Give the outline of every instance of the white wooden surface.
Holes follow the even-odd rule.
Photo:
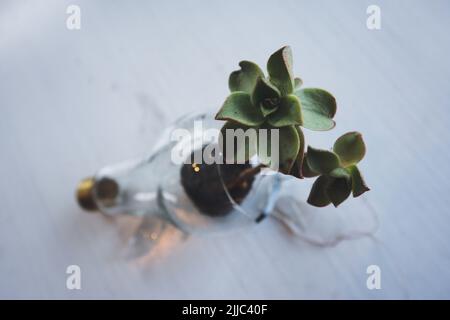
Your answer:
[[[1,1],[0,9],[0,298],[393,298],[450,298],[450,154],[449,150],[450,52],[450,3],[444,0],[424,1],[205,1]],[[136,156],[149,150],[163,128],[182,113],[217,109],[227,94],[227,76],[242,58],[264,64],[269,54],[286,43],[294,50],[295,72],[303,78],[306,86],[323,87],[334,93],[338,101],[337,128],[331,132],[315,134],[307,131],[308,142],[319,147],[329,147],[336,137],[349,130],[363,131],[369,152],[361,166],[372,189],[363,200],[349,201],[341,210],[365,214],[369,205],[377,212],[381,223],[376,237],[344,242],[333,248],[317,248],[290,237],[276,222],[270,221],[241,233],[214,238],[194,237],[183,243],[168,237],[153,258],[130,261],[123,257],[124,237],[117,222],[82,212],[74,200],[74,190],[78,180],[105,165]],[[382,30],[372,32],[366,28],[366,9],[369,4],[378,4],[382,11]],[[66,30],[66,6],[77,3],[81,8],[82,27],[79,31]],[[78,264],[82,270],[82,290],[66,290],[66,266]],[[371,264],[379,265],[382,272],[382,290],[366,289],[366,267]]]

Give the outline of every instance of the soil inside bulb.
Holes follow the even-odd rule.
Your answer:
[[[231,212],[232,208],[232,204],[223,186],[227,186],[228,192],[235,202],[239,204],[243,201],[249,192],[253,183],[256,172],[250,164],[220,164],[214,163],[210,164],[204,163],[196,163],[192,161],[188,164],[184,164],[181,169],[181,182],[187,194],[202,214],[214,217],[223,216]],[[191,160],[195,159],[193,153],[201,151],[199,150],[191,153]],[[204,146],[201,150],[204,151]]]

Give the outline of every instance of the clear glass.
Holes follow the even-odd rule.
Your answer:
[[[192,151],[200,149],[205,144],[217,142],[219,129],[224,123],[216,120],[209,114],[198,114],[181,118],[165,130],[152,153],[145,158],[106,167],[98,171],[94,178],[95,182],[93,193],[96,204],[101,212],[109,216],[127,215],[141,218],[141,222],[131,241],[137,251],[135,255],[146,254],[160,239],[167,227],[174,227],[186,234],[215,234],[252,226],[270,216],[284,225],[294,234],[313,245],[324,246],[333,245],[345,239],[350,239],[373,234],[377,227],[376,215],[370,207],[368,211],[371,217],[355,212],[358,219],[352,219],[352,207],[328,208],[313,208],[300,199],[308,194],[310,186],[305,179],[301,180],[278,173],[260,173],[256,176],[249,192],[241,203],[237,204],[227,191],[231,211],[223,216],[209,216],[201,212],[186,193],[181,181],[181,164],[172,161],[172,152],[181,150],[188,154]],[[171,136],[175,129],[187,129],[184,139],[172,141]],[[201,121],[200,136],[194,128],[195,123]],[[216,135],[211,135],[210,129],[215,129]],[[257,165],[257,159],[252,159],[252,165]],[[222,184],[226,192],[225,184]]]
[[[105,167],[98,171],[94,178],[95,182],[93,194],[97,206],[101,212],[109,216],[128,215],[143,217],[143,225],[145,225],[147,241],[157,241],[161,234],[169,224],[188,234],[211,234],[248,227],[260,221],[262,217],[269,214],[274,203],[276,194],[272,190],[277,187],[277,174],[268,175],[264,174],[257,174],[248,194],[241,203],[237,204],[227,192],[231,208],[228,214],[221,216],[211,216],[201,213],[186,193],[181,181],[181,164],[172,161],[172,152],[183,150],[187,154],[200,148],[205,144],[217,142],[218,135],[211,135],[212,131],[217,133],[224,123],[213,119],[213,115],[203,114],[198,114],[179,119],[163,133],[155,149],[150,156],[139,159]],[[188,133],[182,140],[172,141],[171,134],[174,129],[186,129]],[[201,134],[197,130],[194,134],[194,122],[201,122]],[[133,240],[142,242],[142,238]],[[217,129],[213,131],[208,129]]]

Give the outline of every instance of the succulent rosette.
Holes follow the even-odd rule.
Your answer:
[[[321,150],[309,147],[305,154],[305,140],[302,128],[317,131],[328,131],[335,127],[334,117],[337,109],[336,101],[332,94],[320,88],[302,88],[303,81],[293,75],[293,61],[291,47],[285,46],[271,55],[267,63],[267,77],[258,65],[250,61],[239,62],[240,69],[232,72],[229,77],[229,88],[231,92],[216,115],[216,120],[226,120],[222,130],[231,129],[278,129],[279,139],[279,171],[299,178],[319,176],[313,186],[308,200],[310,204],[321,207],[333,203],[336,207],[341,203],[353,192],[353,196],[357,197],[369,189],[366,185],[356,164],[362,159],[365,153],[365,147],[361,134],[354,132],[347,133],[337,140],[332,151]],[[251,141],[245,140],[245,145],[240,148],[245,151],[245,158],[248,159],[257,154],[263,163],[270,166],[270,158],[263,155],[270,154],[270,150],[262,150],[258,143],[250,145]]]

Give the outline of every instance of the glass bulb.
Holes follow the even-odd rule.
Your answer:
[[[164,132],[150,156],[101,168],[94,176],[81,181],[77,194],[80,206],[87,210],[99,211],[108,216],[127,215],[142,217],[142,222],[131,242],[138,246],[138,255],[142,255],[156,244],[165,230],[170,226],[177,228],[185,234],[211,234],[248,227],[257,224],[269,215],[286,226],[290,231],[311,244],[322,246],[332,245],[344,239],[370,235],[377,229],[376,215],[367,210],[371,217],[363,216],[364,221],[370,221],[372,226],[362,229],[358,227],[353,230],[348,228],[348,220],[335,220],[343,213],[342,217],[349,216],[348,209],[322,208],[311,207],[301,200],[301,196],[308,194],[305,181],[278,173],[259,172],[253,178],[244,193],[233,192],[227,185],[225,176],[235,169],[235,165],[221,165],[206,167],[195,162],[186,164],[174,161],[174,155],[190,156],[202,149],[205,145],[217,143],[222,122],[214,120],[211,114],[200,114],[181,118]],[[205,168],[215,168],[210,173],[210,179],[197,188],[195,183],[190,184],[185,181],[195,180],[196,174],[202,174]],[[198,201],[196,192],[204,191],[210,189],[209,195],[222,194],[218,199],[206,199],[207,207]],[[174,129],[185,129],[181,139],[174,139]],[[249,169],[257,167],[258,160],[254,158],[246,165]]]
[[[173,161],[173,155],[179,153],[186,155],[201,149],[205,145],[212,143],[217,143],[219,130],[224,123],[213,119],[213,115],[205,114],[199,114],[193,116],[183,117],[177,121],[165,131],[157,145],[156,149],[150,156],[113,165],[102,168],[92,177],[82,181],[78,190],[78,199],[81,206],[87,210],[95,210],[109,216],[114,216],[122,214],[145,217],[148,225],[155,225],[147,232],[157,238],[163,229],[165,223],[171,224],[186,233],[214,233],[249,226],[262,220],[267,214],[267,205],[274,202],[272,189],[276,186],[276,175],[257,174],[243,200],[234,198],[222,179],[224,171],[230,167],[214,166],[215,173],[223,188],[222,192],[226,195],[226,202],[209,209],[213,210],[226,209],[226,213],[214,214],[207,212],[192,200],[195,194],[188,195],[182,181],[182,170],[191,170],[193,174],[200,173],[201,167],[194,162],[188,166]],[[171,135],[175,129],[183,129],[187,132],[181,139],[175,140]],[[163,220],[163,224],[155,222],[149,223],[150,220]],[[254,162],[246,166],[253,167],[258,164]]]

